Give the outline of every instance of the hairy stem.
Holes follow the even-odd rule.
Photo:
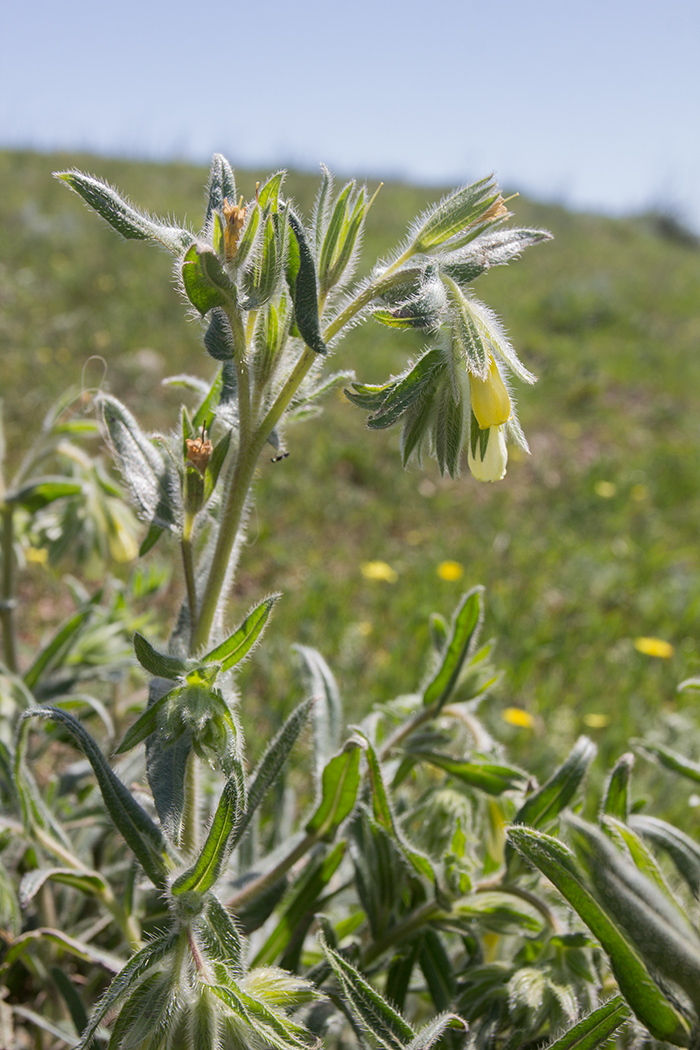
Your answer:
[[[14,547],[14,532],[13,509],[12,504],[5,504],[2,509],[2,533],[0,542],[2,550],[2,589],[0,593],[0,624],[2,622],[4,662],[10,672],[15,673],[19,672],[16,645],[14,612],[16,603],[15,592]]]

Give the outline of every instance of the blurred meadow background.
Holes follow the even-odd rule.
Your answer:
[[[653,733],[687,751],[695,693],[677,691],[678,682],[700,671],[698,523],[700,519],[700,310],[700,245],[696,235],[671,214],[654,210],[616,219],[519,197],[510,203],[517,225],[547,228],[555,239],[479,279],[475,293],[501,316],[525,364],[540,377],[534,388],[518,387],[519,414],[533,455],[512,455],[505,481],[486,486],[469,477],[442,479],[431,461],[421,471],[400,469],[397,432],[367,432],[362,413],[338,394],[326,403],[323,415],[288,430],[289,459],[261,464],[249,539],[235,596],[241,614],[267,591],[285,592],[264,643],[243,674],[242,691],[256,711],[261,733],[299,698],[300,686],[290,644],[316,645],[334,669],[351,716],[359,719],[372,702],[414,690],[423,672],[431,611],[449,616],[462,591],[479,582],[487,587],[485,636],[497,639],[493,661],[504,673],[483,709],[490,729],[536,768],[548,768],[582,731],[596,739],[607,759],[616,758],[630,737]],[[0,153],[0,353],[9,460],[19,457],[50,404],[67,387],[104,387],[126,401],[146,429],[168,428],[183,394],[160,383],[180,371],[210,377],[211,363],[200,346],[201,328],[178,301],[168,257],[142,245],[121,242],[50,178],[53,170],[75,166],[108,179],[141,206],[201,224],[204,166],[6,150]],[[346,337],[333,362],[334,368],[353,368],[361,381],[378,382],[401,371],[422,346],[419,335],[392,332],[370,322]],[[363,257],[371,261],[399,240],[411,218],[450,187],[386,182],[370,213]],[[23,577],[19,633],[26,654],[66,610],[62,573],[80,571],[69,559],[56,568],[30,563]],[[317,186],[317,176],[291,171],[286,188],[308,216]],[[164,624],[182,593],[178,576],[161,588],[160,606],[149,611]],[[248,196],[268,170],[237,169],[238,187]],[[157,548],[156,558],[168,565],[167,550]]]

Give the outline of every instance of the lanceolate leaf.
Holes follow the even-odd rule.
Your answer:
[[[26,873],[22,879],[19,891],[19,899],[23,909],[27,906],[48,879],[77,889],[86,894],[100,897],[109,889],[104,879],[99,873],[87,870],[83,871],[67,868],[39,868]]]
[[[310,647],[296,644],[295,649],[299,654],[304,664],[307,689],[313,701],[312,714],[314,734],[314,752],[316,775],[319,780],[327,762],[339,747],[343,727],[342,704],[336,680],[326,662],[318,651]]]
[[[211,894],[208,898],[205,912],[197,927],[197,932],[207,951],[217,962],[222,963],[235,978],[243,974],[242,956],[243,952],[243,942],[232,918],[215,895]]]
[[[689,1045],[689,1032],[687,1023],[663,994],[649,973],[639,953],[622,929],[597,901],[589,888],[572,852],[562,842],[537,830],[518,825],[510,828],[508,832],[509,839],[520,852],[549,879],[569,902],[602,945],[609,957],[621,991],[640,1021],[658,1038],[683,1046]]]
[[[104,801],[112,819],[148,876],[158,886],[163,886],[168,870],[166,843],[159,829],[111,769],[96,743],[79,722],[67,713],[55,708],[36,708],[24,713],[22,719],[39,718],[56,722],[69,733],[75,745],[81,750],[92,766]]]
[[[3,966],[8,966],[23,954],[31,944],[45,940],[55,943],[62,949],[77,958],[100,965],[113,972],[117,972],[123,966],[123,960],[114,955],[95,946],[72,937],[60,930],[49,927],[41,927],[25,933],[14,939],[3,958]]]
[[[436,705],[439,710],[449,699],[457,683],[461,669],[477,637],[482,617],[481,602],[482,588],[475,588],[464,595],[453,621],[449,641],[443,653],[439,667],[424,689],[423,702],[425,706]]]
[[[641,750],[657,759],[661,765],[696,782],[700,782],[700,764],[695,762],[672,750],[661,745],[653,745],[642,741],[639,746]]]
[[[221,874],[230,854],[232,837],[245,806],[245,787],[242,766],[237,762],[237,768],[225,785],[220,799],[206,840],[194,865],[175,880],[172,886],[172,893],[176,896],[186,893],[204,894],[212,887]]]
[[[157,730],[160,712],[166,704],[183,690],[177,686],[167,692],[162,694],[158,699],[148,705],[142,713],[126,732],[122,741],[116,749],[114,754],[124,754],[145,740]]]
[[[183,660],[169,654],[163,653],[155,649],[139,632],[135,632],[133,640],[135,654],[140,664],[152,675],[164,678],[174,679],[185,674],[188,669],[188,663]]]
[[[680,985],[687,993],[696,1007],[700,1007],[700,938],[676,903],[671,901],[656,885],[627,860],[600,829],[572,817],[570,823],[577,851],[601,901],[614,919],[636,945],[640,953],[663,974]]]
[[[102,181],[75,170],[62,172],[55,172],[54,177],[65,182],[76,192],[118,232],[127,239],[152,240],[162,245],[175,254],[180,254],[194,239],[189,231],[152,219],[134,208],[111,187]]]
[[[23,507],[32,514],[58,499],[81,494],[82,486],[79,482],[60,477],[44,477],[28,481],[18,489],[8,492],[4,497],[5,502],[17,504]]]
[[[413,1040],[416,1034],[408,1023],[356,969],[327,943],[325,937],[320,936],[321,946],[340,984],[354,1016],[368,1033],[386,1050],[404,1050]]]
[[[529,795],[514,817],[513,823],[520,823],[539,828],[545,827],[553,822],[573,798],[587,771],[596,753],[595,745],[586,737],[582,735],[578,740],[566,760],[541,787]]]
[[[341,841],[325,856],[318,861],[312,860],[294,885],[281,906],[280,920],[257,954],[251,965],[256,967],[270,965],[287,949],[293,938],[297,940],[305,934],[314,916],[318,900],[338,868],[345,854],[347,846],[346,841]],[[298,947],[301,951],[301,942]],[[287,962],[281,964],[286,966]]]
[[[608,1041],[622,1024],[626,1022],[631,1014],[629,1008],[621,996],[617,994],[565,1032],[549,1045],[548,1050],[594,1050]]]
[[[274,594],[265,599],[252,610],[238,628],[225,640],[201,658],[201,663],[220,662],[222,671],[228,671],[242,661],[258,640],[266,625],[273,607],[282,595]]]
[[[320,354],[326,354],[327,350],[321,334],[318,310],[318,290],[315,266],[303,227],[293,211],[287,208],[287,220],[293,233],[298,250],[299,263],[297,272],[290,285],[294,307],[296,325],[304,341],[311,349]]]
[[[259,804],[279,775],[295,743],[308,720],[312,701],[310,699],[304,701],[293,711],[266,750],[257,766],[248,789],[248,798],[246,810],[239,825],[236,842],[241,838]]]
[[[430,1050],[445,1032],[447,1028],[460,1028],[467,1032],[468,1026],[464,1019],[455,1014],[449,1013],[443,1013],[436,1017],[421,1028],[416,1036],[408,1046],[406,1050]]]
[[[480,219],[490,206],[495,204],[499,196],[498,187],[491,175],[450,195],[427,213],[413,235],[412,247],[416,253],[424,253],[436,249]]]
[[[83,628],[94,612],[93,604],[88,604],[62,625],[47,645],[43,647],[24,676],[24,682],[29,689],[34,689],[44,674],[59,662],[71,648]]]
[[[491,795],[500,795],[505,791],[525,787],[527,775],[517,768],[496,764],[489,761],[471,761],[461,760],[448,755],[433,752],[414,750],[410,754],[442,769],[464,783],[482,790]]]
[[[696,897],[700,896],[700,848],[695,841],[674,826],[651,816],[636,815],[631,817],[630,824],[634,830],[650,840],[668,854],[679,872],[685,880]]]
[[[342,752],[330,760],[323,771],[321,800],[315,812],[306,825],[306,831],[326,841],[331,841],[339,825],[351,812],[354,807],[360,780],[359,766],[361,750],[361,745],[356,741],[351,740],[345,746]]]
[[[117,975],[95,1007],[88,1024],[75,1050],[90,1050],[97,1029],[108,1012],[115,1006],[141,981],[151,968],[157,966],[175,947],[180,936],[179,932],[170,932],[165,935],[154,939],[137,952]]]
[[[626,822],[629,816],[630,808],[629,788],[634,760],[634,755],[630,753],[625,753],[617,760],[606,782],[601,810],[601,815],[608,815]]]

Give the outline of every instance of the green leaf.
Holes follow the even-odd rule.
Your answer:
[[[234,173],[229,163],[223,155],[217,153],[212,156],[207,193],[207,206],[205,222],[209,222],[213,212],[221,210],[226,199],[231,204],[236,203],[236,186]]]
[[[630,802],[629,793],[631,777],[634,761],[634,755],[628,752],[620,756],[611,771],[604,789],[601,810],[601,816],[606,815],[618,818],[620,821],[627,822],[630,811]]]
[[[243,942],[232,918],[216,896],[212,894],[208,896],[206,908],[196,927],[197,935],[201,940],[208,954],[218,962],[224,965],[234,978],[243,976]]]
[[[60,664],[75,643],[82,629],[95,612],[93,604],[87,604],[60,627],[51,639],[40,651],[24,675],[24,683],[31,690],[35,689],[42,677],[53,668]]]
[[[144,977],[151,969],[155,967],[175,949],[180,935],[178,931],[169,931],[168,933],[155,938],[134,954],[113,980],[107,990],[98,1002],[75,1050],[90,1050],[96,1032],[104,1018]]]
[[[193,243],[184,256],[181,270],[184,289],[189,300],[203,317],[211,309],[219,307],[229,309],[237,308],[237,294],[235,286],[224,269],[215,252],[207,245]]]
[[[526,824],[532,827],[540,828],[550,826],[573,798],[583,780],[596,753],[596,746],[586,737],[581,735],[565,761],[542,786],[530,794],[517,812],[513,820],[513,824]]]
[[[341,752],[328,762],[322,774],[321,798],[316,810],[306,825],[306,831],[324,841],[331,842],[338,827],[351,812],[354,807],[360,782],[359,766],[361,750],[361,746],[356,740],[349,740]]]
[[[452,1005],[456,991],[456,983],[451,962],[439,934],[435,930],[427,929],[422,935],[418,961],[436,1010],[445,1011]]]
[[[72,887],[87,895],[101,897],[110,890],[105,880],[98,872],[55,867],[34,869],[23,876],[21,881],[18,895],[21,906],[26,908],[48,879]]]
[[[258,203],[261,209],[270,208],[272,212],[276,212],[278,207],[279,197],[282,184],[286,175],[286,171],[282,169],[270,176],[258,192]]]
[[[29,513],[33,514],[58,499],[79,495],[82,491],[82,483],[59,477],[47,477],[31,479],[19,488],[6,493],[4,499],[6,503],[17,504],[25,508]]]
[[[321,334],[318,306],[318,291],[315,266],[302,224],[291,209],[287,207],[287,221],[292,231],[297,248],[299,262],[298,269],[290,283],[290,287],[294,308],[295,321],[300,334],[306,345],[319,354],[327,354],[327,349]]]
[[[59,966],[51,966],[49,970],[51,976],[70,1013],[77,1035],[81,1033],[88,1023],[88,1018],[82,1000],[69,976]]]
[[[301,658],[305,672],[305,687],[313,702],[312,713],[314,736],[314,763],[317,777],[319,781],[326,764],[339,747],[343,728],[343,718],[342,703],[337,683],[327,663],[317,650],[303,645],[294,645],[294,649]]]
[[[443,356],[439,348],[433,348],[424,353],[409,370],[392,383],[378,410],[368,417],[367,424],[370,429],[386,429],[398,421],[405,412],[416,404],[421,404],[426,394],[435,383],[436,378],[444,367]],[[354,398],[348,394],[350,401]]]
[[[321,935],[319,939],[322,948],[330,964],[353,1014],[363,1028],[386,1050],[404,1050],[413,1040],[416,1034],[409,1024],[353,966],[328,944],[325,936]]]
[[[162,694],[148,706],[126,732],[122,741],[113,753],[117,755],[126,753],[153,734],[158,729],[160,713],[165,705],[182,691],[182,687],[177,686]]]
[[[629,821],[632,828],[661,848],[669,855],[678,871],[687,883],[695,897],[700,897],[700,848],[696,842],[679,829],[672,825],[654,817],[642,815],[633,815]]]
[[[135,654],[142,667],[154,676],[171,679],[175,679],[185,674],[188,669],[188,662],[179,658],[156,650],[139,632],[135,632],[133,639]]]
[[[245,294],[245,298],[241,305],[244,310],[258,309],[271,299],[278,287],[282,274],[282,247],[278,242],[277,224],[269,214],[263,226],[259,244],[251,262],[243,272],[242,283]]]
[[[576,850],[602,903],[635,944],[641,955],[662,973],[682,987],[696,1007],[700,1009],[700,938],[676,902],[668,899],[667,895],[624,856],[600,829],[581,820],[570,817],[570,827]]]
[[[421,1028],[416,1036],[408,1046],[406,1050],[430,1050],[444,1034],[448,1028],[460,1028],[468,1032],[468,1026],[465,1020],[455,1013],[444,1013],[434,1018]]]
[[[499,190],[493,176],[489,176],[457,191],[445,198],[418,220],[412,232],[411,247],[415,253],[427,253],[440,247],[453,237],[479,221],[485,212],[498,200]],[[450,247],[456,246],[454,241]]]
[[[547,1050],[594,1050],[608,1041],[623,1023],[629,1019],[630,1009],[620,995],[616,995],[571,1027],[548,1046]]]
[[[3,959],[3,965],[8,966],[21,956],[32,944],[46,940],[56,944],[60,948],[79,959],[101,966],[113,972],[119,971],[123,965],[123,960],[116,956],[95,946],[72,937],[60,930],[50,927],[41,927],[22,934],[13,940],[12,944],[8,947]]]
[[[165,530],[162,526],[151,524],[139,548],[139,557],[145,556],[156,544]]]
[[[436,885],[437,881],[433,866],[428,856],[415,848],[408,840],[396,821],[393,809],[385,785],[380,763],[375,751],[369,740],[364,734],[360,734],[365,742],[370,785],[372,794],[372,807],[375,820],[388,831],[409,863],[413,866],[416,872]]]
[[[476,587],[463,596],[452,621],[450,636],[437,669],[423,690],[423,703],[426,707],[434,705],[439,711],[449,699],[458,681],[460,672],[466,659],[476,643],[483,616],[481,605],[481,596],[484,588]]]
[[[654,757],[662,765],[672,771],[681,774],[696,783],[700,783],[700,764],[696,763],[671,749],[661,745],[654,745],[643,741],[638,743],[638,747],[645,755]]]
[[[501,935],[514,935],[541,934],[543,926],[543,916],[530,903],[498,890],[493,890],[474,894],[457,900],[453,905],[453,913],[458,922],[459,927],[464,930],[476,927],[482,930]]]
[[[212,887],[221,874],[231,852],[233,835],[245,806],[245,785],[242,767],[239,762],[235,771],[226,782],[205,842],[195,863],[174,881],[171,888],[174,896],[179,896],[186,893],[204,894]]]
[[[156,886],[163,886],[168,872],[166,844],[161,832],[130,792],[109,767],[97,744],[78,721],[68,714],[56,708],[42,707],[26,711],[22,716],[22,720],[39,718],[57,722],[70,736],[74,743],[90,762],[96,777],[103,799],[113,821],[148,876]]]
[[[174,469],[143,432],[133,416],[123,404],[110,395],[100,394],[96,401],[109,437],[117,465],[139,515],[153,525],[167,529],[173,528],[178,520],[180,508],[180,485]]]
[[[256,768],[248,788],[248,797],[246,811],[241,820],[238,831],[237,842],[241,838],[259,804],[278,777],[310,715],[312,700],[308,698],[295,708],[266,749]]]
[[[493,763],[489,761],[472,762],[458,759],[446,754],[415,749],[407,753],[442,769],[457,779],[488,794],[498,796],[509,790],[518,789],[522,790],[527,782],[527,775],[517,768]]]
[[[303,938],[315,915],[317,902],[341,863],[347,848],[347,842],[341,841],[327,854],[318,861],[312,859],[292,886],[281,905],[279,920],[251,963],[253,967],[271,965],[289,946],[293,939],[301,953]],[[285,959],[282,965],[289,969],[289,960]]]
[[[193,241],[193,235],[187,230],[169,225],[138,211],[105,182],[75,170],[54,173],[54,177],[65,182],[90,206],[118,232],[127,239],[150,240],[162,245],[174,254],[179,255]]]
[[[276,593],[266,598],[251,610],[236,630],[224,641],[199,659],[204,664],[215,662],[220,663],[222,672],[227,671],[239,664],[251,650],[262,634],[274,606],[282,594]]]
[[[520,825],[509,828],[508,837],[516,848],[551,881],[572,906],[600,943],[608,955],[620,989],[638,1018],[656,1038],[684,1046],[690,1043],[687,1023],[663,994],[652,978],[641,956],[624,931],[598,902],[589,887],[570,849],[558,840],[537,830]]]

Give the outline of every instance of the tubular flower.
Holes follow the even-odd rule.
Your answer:
[[[489,370],[486,380],[479,378],[472,373],[469,377],[471,407],[480,429],[485,430],[493,426],[497,427],[507,422],[513,413],[509,395],[495,361],[492,355]]]
[[[473,476],[478,480],[488,482],[500,480],[505,476],[508,456],[505,435],[503,431],[503,426],[493,426],[488,429],[477,431],[473,434],[468,449],[468,466]]]

